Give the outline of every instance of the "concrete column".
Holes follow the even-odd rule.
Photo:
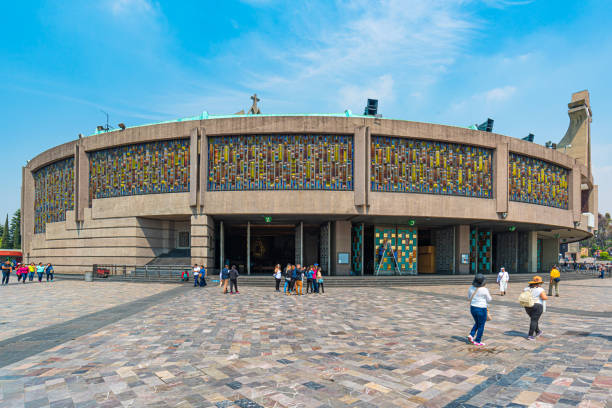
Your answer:
[[[208,143],[207,139],[206,130],[204,127],[199,127],[199,134],[200,135],[199,142],[199,186],[199,196],[198,200],[199,204],[203,210],[205,194],[207,190],[208,176]]]
[[[331,275],[332,259],[332,238],[331,240],[332,232],[332,225],[331,221],[328,221],[327,226],[327,248],[328,252],[327,263],[327,273],[329,277]]]
[[[580,169],[576,164],[571,171],[569,177],[568,189],[569,197],[569,208],[572,214],[572,221],[577,222],[581,220],[581,180]]]
[[[559,245],[559,239],[557,238],[542,239],[542,267],[543,271],[549,271],[552,267],[554,265],[558,263]],[[546,283],[546,277],[543,277],[543,278]]]
[[[508,143],[500,143],[497,144],[494,156],[494,184],[496,208],[497,213],[508,213]]]
[[[191,236],[191,263],[203,264],[207,269],[214,266],[214,221],[211,216],[203,214],[196,214],[191,216],[191,226],[190,230]]]
[[[190,190],[189,199],[190,206],[193,207],[197,206],[198,202],[197,200],[198,196],[198,177],[199,173],[198,168],[198,145],[199,141],[197,128],[193,128],[190,132],[190,153],[189,186]]]
[[[469,264],[470,244],[470,225],[459,225],[455,227],[455,274],[470,274]],[[462,254],[467,254],[468,259],[468,263],[462,263]]]
[[[593,185],[593,188],[589,197],[588,206],[589,212],[594,215],[594,222],[595,220],[593,231],[597,231],[598,229],[598,185]]]
[[[330,251],[330,256],[333,270],[335,275],[350,275],[351,239],[351,221],[336,221],[333,223],[332,244],[332,251]],[[346,264],[338,264],[338,254],[343,252],[348,253],[349,255],[349,262]]]
[[[369,128],[365,126],[362,126],[355,129],[353,142],[354,144],[353,169],[354,177],[354,205],[358,207],[368,206],[368,171],[369,162],[367,161],[368,141]]]
[[[74,199],[75,221],[80,222],[84,221],[85,208],[89,208],[89,160],[81,139],[79,139],[75,145],[74,166]]]
[[[224,266],[226,261],[225,259],[225,255],[224,248],[225,250],[224,239],[225,239],[224,235],[224,222],[220,220],[220,241],[219,239],[220,247],[220,263],[219,261],[220,270],[222,270]]]
[[[249,220],[247,223],[247,232],[246,236],[247,242],[246,248],[247,248],[246,260],[247,264],[246,269],[247,267],[247,274],[249,275],[251,274],[250,259],[250,241],[251,243],[250,235],[251,231],[250,227],[251,225]]]
[[[22,189],[21,214],[21,233],[23,257],[26,261],[30,262],[29,255],[31,250],[34,233],[34,221],[35,217],[34,213],[35,193],[34,179],[31,170],[26,167],[22,167]]]
[[[536,231],[530,231],[527,233],[528,245],[527,243],[528,249],[528,273],[537,273],[537,240],[538,240]]]

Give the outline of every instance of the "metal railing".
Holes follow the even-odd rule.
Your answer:
[[[192,278],[191,265],[130,265],[108,264],[93,264],[93,280],[118,278],[136,280],[147,280],[154,279],[175,280],[180,281],[183,274],[186,270]]]

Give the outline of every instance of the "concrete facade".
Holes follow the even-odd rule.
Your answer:
[[[223,242],[219,241],[220,222],[233,219],[251,223],[260,221],[263,215],[296,223],[309,220],[316,223],[333,222],[330,258],[332,274],[350,274],[350,265],[338,265],[337,252],[351,252],[351,223],[362,222],[373,224],[404,224],[408,219],[416,220],[416,228],[454,228],[452,273],[469,273],[469,266],[462,263],[462,254],[469,253],[470,225],[480,224],[502,232],[513,226],[529,234],[528,271],[535,271],[537,238],[546,238],[544,263],[557,262],[555,244],[580,240],[593,234],[582,211],[586,208],[597,217],[597,186],[593,185],[589,162],[582,150],[575,150],[580,157],[572,157],[571,150],[555,150],[508,136],[449,126],[367,117],[337,116],[289,116],[241,115],[230,117],[183,121],[131,128],[84,137],[48,150],[33,158],[23,170],[22,203],[22,230],[24,258],[29,261],[55,263],[57,272],[79,273],[95,264],[126,264],[143,265],[175,247],[177,225],[189,231],[192,261],[212,267],[218,260]],[[207,191],[208,137],[228,135],[287,134],[352,134],[354,143],[354,188],[350,191]],[[370,188],[370,139],[373,135],[439,141],[485,147],[493,151],[493,197],[489,199],[433,194],[373,192]],[[190,139],[190,192],[138,195],[90,200],[88,152],[119,146],[153,141]],[[563,209],[508,200],[508,156],[512,152],[550,162],[569,170],[569,208]],[[65,221],[48,223],[44,233],[34,234],[34,173],[45,166],[68,157],[74,157],[74,210],[66,212]],[[586,204],[582,202],[581,191],[585,183],[593,190]]]

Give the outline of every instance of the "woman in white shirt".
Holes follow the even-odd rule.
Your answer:
[[[547,299],[547,296],[544,290],[541,286],[543,282],[541,276],[534,276],[528,287],[523,290],[526,291],[530,291],[534,304],[532,307],[525,307],[526,312],[530,317],[530,326],[527,340],[535,340],[535,337],[539,336],[543,333],[539,328],[539,321],[544,309],[544,304]]]
[[[488,289],[484,287],[486,282],[485,276],[477,273],[471,286],[468,291],[468,297],[470,301],[470,311],[474,319],[475,323],[467,339],[476,346],[484,346],[486,343],[481,342],[487,317],[487,305],[492,299]]]
[[[275,267],[273,275],[275,279],[276,283],[276,292],[280,292],[280,285],[282,274],[282,272],[280,264],[277,264]]]
[[[506,271],[504,267],[502,267],[498,275],[497,280],[498,283],[500,288],[500,296],[504,296],[506,293],[507,288],[507,284],[509,280],[509,275],[507,271]]]

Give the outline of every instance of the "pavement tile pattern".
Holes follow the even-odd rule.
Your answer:
[[[89,282],[66,280],[58,280],[47,282],[45,276],[40,284],[35,277],[34,282],[17,283],[14,273],[10,278],[9,286],[0,286],[0,300],[2,308],[0,315],[0,341],[43,327],[55,324],[165,291],[179,285],[152,283],[104,282],[104,284],[93,284]]]
[[[545,333],[535,341],[525,340],[528,317],[515,301],[519,291],[502,298],[495,295],[492,306],[493,320],[487,323],[483,340],[488,344],[480,349],[467,343],[466,336],[472,324],[467,301],[457,297],[468,288],[438,287],[434,290],[419,288],[331,288],[323,295],[285,296],[267,288],[243,287],[240,295],[223,295],[216,286],[197,288],[187,287],[147,309],[0,369],[0,407],[419,407],[611,407],[612,395],[612,316],[545,312],[540,324]],[[594,310],[607,310],[612,280],[588,280],[572,286],[568,281],[556,306],[573,308],[591,287],[606,289],[594,291],[600,306]],[[53,302],[54,292],[37,294],[42,302]],[[2,287],[2,306],[6,299],[16,287]],[[88,284],[105,292],[108,282]],[[140,292],[145,286],[131,289]],[[507,302],[495,305],[501,298]]]

